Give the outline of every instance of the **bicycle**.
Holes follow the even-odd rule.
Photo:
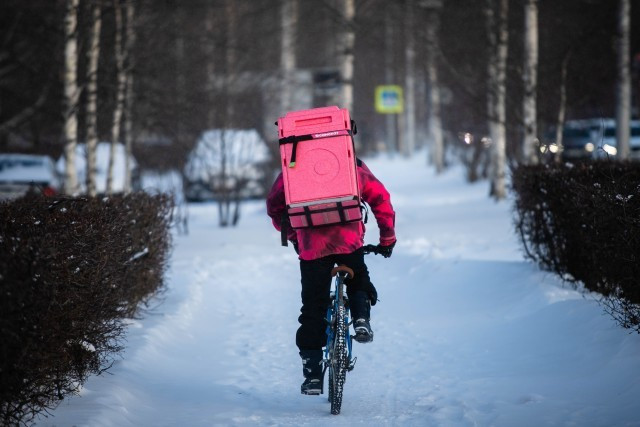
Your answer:
[[[348,300],[345,290],[344,281],[354,276],[353,270],[347,266],[342,265],[332,268],[331,276],[336,278],[334,284],[334,289],[331,293],[329,306],[327,312],[327,344],[325,349],[323,376],[328,369],[328,400],[331,405],[331,414],[336,415],[340,413],[343,395],[343,389],[346,378],[346,373],[354,369],[357,358],[352,356],[352,337],[349,333],[349,328],[351,324]],[[365,254],[373,253],[378,254],[378,247],[374,245],[367,245],[363,247]]]

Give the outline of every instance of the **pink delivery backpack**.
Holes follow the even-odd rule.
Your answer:
[[[291,112],[278,119],[279,140],[286,205],[291,226],[295,229],[359,221],[362,217],[353,138],[355,131],[355,123],[350,119],[349,112],[336,106]]]

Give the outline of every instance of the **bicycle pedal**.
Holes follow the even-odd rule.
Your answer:
[[[355,367],[356,361],[357,361],[357,357],[355,357],[350,361],[349,366],[347,370],[348,372],[352,371]]]

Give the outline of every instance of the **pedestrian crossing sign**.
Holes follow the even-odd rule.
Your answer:
[[[375,87],[375,106],[376,112],[383,114],[399,114],[403,112],[403,90],[401,86],[395,85],[380,85]]]

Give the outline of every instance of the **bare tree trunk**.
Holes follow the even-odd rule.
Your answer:
[[[132,188],[132,178],[131,171],[132,167],[133,123],[133,113],[134,93],[133,89],[134,79],[133,75],[134,63],[133,50],[135,43],[135,4],[134,0],[128,0],[126,4],[126,31],[125,54],[127,61],[125,76],[126,81],[124,107],[124,132],[125,154],[125,168],[124,193],[127,194],[131,192]]]
[[[555,157],[555,161],[559,163],[563,146],[563,131],[565,123],[566,111],[566,86],[568,63],[571,55],[569,51],[564,57],[561,66],[561,78],[560,82],[559,105],[556,123],[555,141],[559,148],[558,152]]]
[[[341,36],[341,40],[339,44],[341,47],[341,61],[340,68],[342,83],[341,96],[342,104],[342,108],[347,108],[353,117],[353,85],[354,63],[355,30],[354,26],[355,8],[355,0],[342,0],[343,4],[344,22],[344,30]]]
[[[96,178],[97,172],[97,167],[96,150],[98,141],[97,126],[97,87],[98,67],[100,52],[100,37],[102,21],[102,4],[101,0],[95,0],[92,6],[92,24],[89,49],[87,53],[87,89],[86,112],[87,139],[86,150],[87,163],[86,180],[87,192],[91,197],[96,196],[97,192]]]
[[[231,221],[231,225],[235,227],[238,223],[240,218],[241,209],[240,211],[241,203],[241,202],[239,194],[236,194],[233,201],[234,205],[233,213]]]
[[[227,0],[226,8],[227,22],[227,37],[228,39],[226,53],[226,85],[227,91],[233,84],[237,69],[238,32],[237,19],[237,4],[232,0]],[[228,93],[227,96],[227,106],[225,114],[225,126],[229,126],[234,120],[235,116],[234,105]]]
[[[78,191],[78,186],[77,173],[75,161],[78,131],[77,108],[79,93],[77,81],[78,45],[77,39],[78,35],[77,30],[78,30],[77,19],[79,0],[67,0],[66,4],[65,27],[65,62],[64,85],[65,115],[65,123],[64,127],[65,139],[65,178],[64,191],[68,194],[76,194]]]
[[[416,87],[415,72],[415,59],[416,55],[415,48],[415,38],[414,17],[415,13],[414,2],[408,1],[405,5],[405,20],[404,24],[406,45],[405,46],[405,101],[406,107],[405,111],[406,117],[406,128],[404,150],[403,154],[406,156],[412,156],[416,143],[416,116],[415,93]]]
[[[119,141],[124,105],[124,101],[126,85],[126,71],[124,67],[124,55],[122,43],[123,33],[123,26],[122,7],[119,0],[114,0],[115,22],[115,55],[117,74],[117,82],[116,103],[113,114],[110,153],[108,165],[107,177],[106,194],[113,194],[114,169],[116,150],[116,146]]]
[[[233,221],[231,217],[231,190],[228,185],[229,177],[229,162],[230,150],[232,150],[232,144],[228,144],[227,137],[229,136],[227,131],[234,118],[233,102],[230,98],[229,93],[237,67],[237,24],[236,26],[237,16],[236,5],[233,0],[227,0],[226,5],[227,38],[226,55],[225,85],[226,95],[226,105],[223,113],[224,117],[221,138],[220,173],[218,180],[218,188],[219,226],[224,227],[232,225]]]
[[[177,117],[176,124],[176,132],[178,143],[184,146],[186,137],[185,126],[186,93],[186,70],[185,63],[186,59],[185,48],[185,35],[183,30],[178,30],[176,34],[174,58],[175,72],[176,80],[175,81],[176,99],[174,113]],[[183,4],[177,3],[173,18],[174,24],[177,28],[182,29],[186,24],[185,12]]]
[[[296,47],[295,41],[298,16],[298,0],[282,0],[281,23],[281,56],[280,60],[281,82],[281,99],[280,112],[283,114],[292,109],[293,91],[293,81],[296,64],[296,55],[295,51]]]
[[[431,146],[431,162],[435,167],[437,173],[441,173],[444,169],[444,141],[442,129],[440,89],[437,64],[438,49],[439,10],[442,6],[442,2],[432,1],[427,10],[428,15],[427,20],[427,76],[429,85],[428,90],[429,107],[428,118],[428,130]]]
[[[385,83],[388,85],[395,84],[394,77],[395,79],[394,42],[394,25],[390,19],[385,19],[385,39],[384,43],[385,55]],[[396,132],[397,114],[385,114],[386,122],[386,148],[388,153],[391,153],[399,149],[398,143],[396,137]],[[385,2],[385,7],[387,11],[387,17],[391,13],[392,3],[390,2]]]
[[[631,106],[631,88],[630,65],[630,0],[619,0],[618,19],[617,68],[618,74],[617,95],[616,118],[617,157],[621,160],[625,160],[629,158],[630,150],[630,128]]]
[[[208,103],[207,104],[207,126],[209,130],[214,128],[216,122],[215,93],[215,74],[216,70],[215,63],[215,27],[215,11],[212,2],[207,2],[205,26],[206,31],[205,35],[206,69],[206,86]]]
[[[537,79],[538,57],[538,0],[526,0],[525,7],[525,53],[523,70],[524,90],[523,105],[524,133],[522,149],[523,159],[524,164],[538,164],[538,157],[536,152],[537,134]]]
[[[506,182],[505,178],[506,172],[506,66],[508,50],[508,30],[507,26],[508,8],[508,0],[497,0],[498,15],[496,20],[494,8],[494,0],[487,0],[485,10],[487,25],[490,51],[488,69],[488,97],[489,131],[492,142],[491,153],[491,184],[490,195],[499,200],[506,197]]]

